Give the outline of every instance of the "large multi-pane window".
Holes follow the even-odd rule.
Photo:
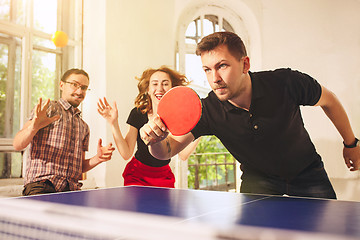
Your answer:
[[[12,147],[12,139],[29,117],[31,110],[37,102],[39,97],[54,99],[58,98],[60,93],[58,83],[62,72],[68,68],[81,67],[82,27],[82,1],[62,0],[0,0],[0,178],[22,177],[22,152],[15,152]],[[67,46],[60,48],[55,46],[51,40],[52,35],[59,30],[67,33],[69,40]]]

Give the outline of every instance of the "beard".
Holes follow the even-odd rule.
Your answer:
[[[72,99],[68,101],[70,105],[71,105],[75,108],[76,108],[80,105],[84,98],[84,95],[72,95],[73,99],[74,97],[75,99],[76,100]],[[81,98],[76,98],[79,97]]]
[[[230,94],[229,90],[226,84],[215,84],[212,88],[213,92],[214,92],[220,101],[226,101],[230,98],[229,94]]]
[[[81,101],[80,103],[74,102],[70,101],[72,102],[69,102],[69,103],[72,107],[76,108],[80,105]]]

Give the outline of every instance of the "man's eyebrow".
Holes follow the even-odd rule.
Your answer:
[[[227,60],[225,59],[223,59],[219,61],[213,66],[217,67],[222,64]],[[205,65],[203,65],[202,68],[211,68]]]
[[[87,85],[83,85],[77,81],[75,80],[70,79],[72,82],[77,84],[81,86],[89,86]]]
[[[75,82],[76,83],[80,83],[78,81],[71,79],[71,81]]]
[[[215,66],[217,67],[225,63],[225,64],[229,64],[226,62],[229,62],[225,59],[223,59],[219,61]]]

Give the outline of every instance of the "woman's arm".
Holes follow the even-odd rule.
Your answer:
[[[118,121],[118,111],[117,106],[115,101],[112,108],[105,97],[103,102],[100,98],[98,104],[98,111],[101,116],[104,117],[111,126],[113,137],[117,148],[121,156],[126,160],[130,159],[133,154],[136,142],[138,131],[134,126],[130,126],[125,138],[123,137]]]

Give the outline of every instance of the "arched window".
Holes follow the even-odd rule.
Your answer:
[[[215,32],[222,31],[227,31],[234,32],[234,30],[230,24],[225,20],[227,19],[222,19],[221,18],[219,22],[219,17],[215,15],[205,15],[202,19],[200,16],[194,20],[189,24],[185,34],[185,42],[188,44],[197,44],[200,40],[202,36],[201,32],[203,32],[204,37],[205,36]],[[203,26],[203,28],[200,27]]]
[[[189,78],[192,82],[193,87],[196,88],[199,94],[203,95],[210,90],[210,88],[207,81],[204,77],[203,71],[198,56],[196,56],[194,52],[196,48],[196,44],[200,41],[202,37],[218,31],[229,31],[234,32],[234,30],[227,20],[223,19],[216,15],[208,14],[210,15],[199,16],[189,24],[185,34],[186,53],[185,54],[185,73]]]
[[[202,68],[200,57],[195,54],[197,44],[203,37],[215,32],[222,31],[229,31],[238,34],[242,39],[245,45],[249,45],[249,35],[242,18],[230,8],[225,6],[217,6],[203,2],[203,4],[188,7],[180,18],[177,40],[176,66],[179,71],[185,73],[188,79],[192,81],[190,87],[197,91],[200,97],[206,97],[208,93],[211,89]],[[225,148],[221,144],[218,139],[211,136],[207,136],[202,138],[198,146],[201,153],[197,153],[198,156],[192,155],[187,162],[178,161],[176,169],[180,169],[175,173],[180,181],[177,181],[178,187],[187,187],[199,189],[206,185],[211,184],[205,189],[219,189],[229,191],[229,189],[239,188],[239,165],[229,153],[223,152]],[[209,159],[217,159],[217,164],[216,166],[211,163],[207,164],[206,168],[209,168],[205,171],[207,174],[209,169],[216,169],[212,175],[214,178],[209,179],[202,174],[199,163],[199,156],[207,157],[209,154]],[[211,147],[216,150],[217,154],[211,153],[207,153]],[[222,158],[227,159],[224,164],[220,163]],[[193,169],[198,169],[197,173],[194,173]],[[215,181],[217,186],[212,185]],[[222,152],[220,155],[218,151]]]
[[[178,36],[176,59],[176,66],[178,70],[185,73],[188,79],[192,81],[191,87],[198,92],[198,93],[202,98],[210,91],[210,87],[204,74],[202,68],[200,57],[195,55],[196,45],[203,37],[215,32],[222,31],[228,31],[237,33],[241,36],[245,44],[248,42],[248,35],[242,19],[229,9],[223,7],[211,5],[206,5],[204,6],[192,8],[196,10],[187,12],[182,18]]]

